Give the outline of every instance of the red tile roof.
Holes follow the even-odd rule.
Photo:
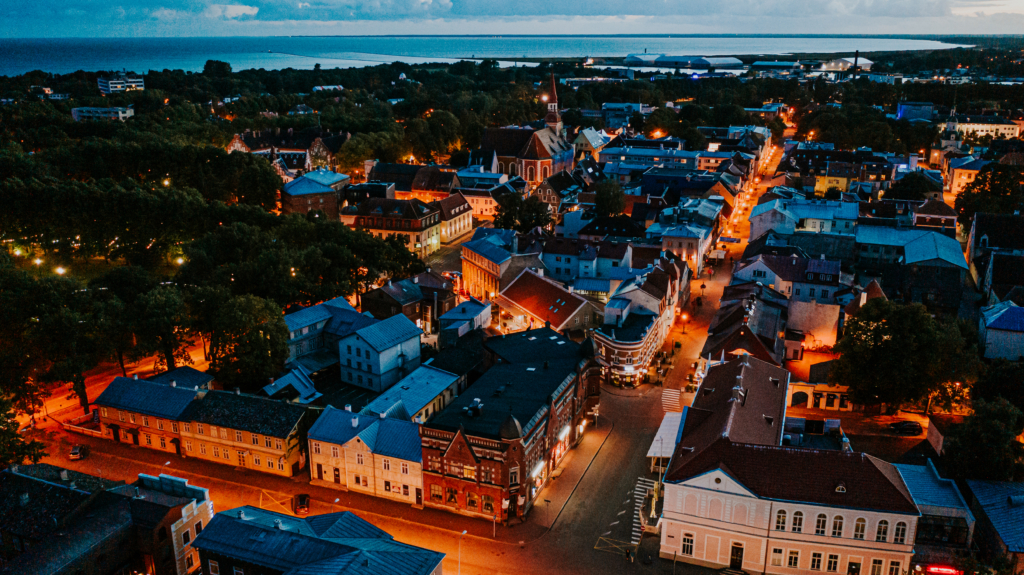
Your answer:
[[[568,291],[556,282],[547,279],[527,268],[500,293],[499,304],[510,304],[543,321],[550,322],[552,330],[560,331],[578,310],[588,303],[587,299]]]

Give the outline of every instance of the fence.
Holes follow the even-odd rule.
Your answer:
[[[67,431],[101,438],[106,436],[98,420],[98,413],[94,412],[86,414],[67,420],[61,422],[62,427]]]

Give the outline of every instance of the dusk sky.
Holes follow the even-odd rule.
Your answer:
[[[0,37],[188,36],[358,34],[560,34],[699,33],[766,33],[1019,34],[1024,28],[1024,0],[637,0],[626,2],[619,0],[285,0],[246,0],[229,4],[219,0],[143,0],[127,3],[86,0],[10,0],[0,3]]]

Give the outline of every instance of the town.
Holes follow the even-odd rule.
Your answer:
[[[494,60],[339,69],[236,71],[212,59],[200,74],[178,70],[0,76],[0,411],[0,573],[35,575],[646,573],[815,575],[1024,575],[1024,66],[1019,48],[976,47],[917,54],[866,54],[788,61],[639,53],[601,66],[592,59],[500,67]]]

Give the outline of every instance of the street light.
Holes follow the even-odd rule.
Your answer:
[[[688,315],[684,313],[682,316],[683,322],[683,334],[686,334],[686,330],[688,319]]]
[[[55,270],[55,272],[59,275],[63,275],[66,273],[66,269],[62,267],[57,267]]]
[[[463,531],[459,536],[458,559],[458,574],[461,575],[461,542],[462,538],[467,532],[467,530],[463,530]]]

